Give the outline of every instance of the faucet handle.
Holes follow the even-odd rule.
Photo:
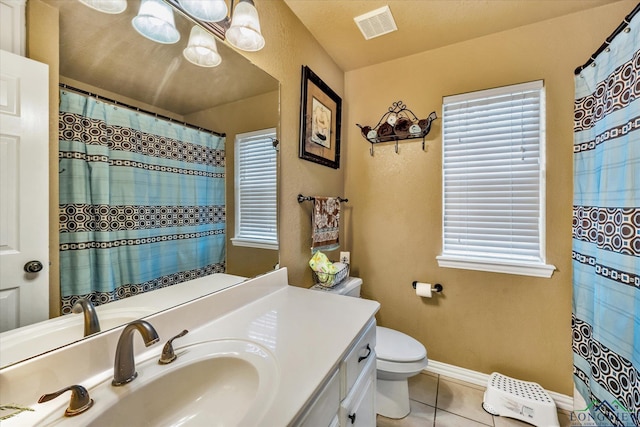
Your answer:
[[[164,347],[160,358],[158,361],[159,364],[168,364],[174,361],[177,357],[175,354],[172,343],[174,339],[182,337],[188,333],[188,330],[185,329],[180,333],[172,338],[166,343]]]
[[[56,398],[66,391],[71,391],[71,399],[68,407],[65,411],[64,415],[68,417],[74,416],[84,412],[90,408],[94,402],[90,397],[86,388],[80,385],[72,385],[56,392],[44,395],[39,398],[38,403],[44,403]]]

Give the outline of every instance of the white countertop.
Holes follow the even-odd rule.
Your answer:
[[[264,298],[204,328],[211,339],[238,337],[257,342],[272,351],[280,369],[280,383],[272,406],[265,418],[266,425],[283,426],[291,422],[327,376],[335,369],[352,342],[378,310],[379,306],[377,302],[322,293],[290,286]]]
[[[379,304],[374,301],[328,294],[287,285],[286,268],[247,281],[242,284],[155,315],[148,319],[158,332],[162,342],[137,354],[136,361],[158,356],[166,340],[186,328],[190,333],[175,341],[175,348],[203,341],[231,338],[252,341],[269,350],[275,358],[279,372],[278,384],[275,390],[273,402],[262,420],[256,421],[256,425],[285,426],[296,420],[308,401],[336,367],[351,343],[379,309]],[[18,425],[38,420],[37,413],[50,410],[58,405],[63,411],[66,406],[65,396],[43,405],[33,404],[40,395],[75,383],[85,385],[91,393],[91,381],[105,381],[102,377],[112,375],[115,346],[120,328],[93,340],[87,340],[61,350],[33,360],[30,367],[23,363],[0,371],[0,404],[14,403],[33,407],[36,412],[23,413],[3,422],[3,426]],[[68,360],[80,357],[88,352],[96,356],[88,366],[73,364]],[[90,416],[92,409],[85,414],[64,420],[64,425],[83,425],[82,417]],[[40,381],[38,373],[45,373],[56,378]],[[20,393],[15,389],[16,382],[21,382]],[[22,400],[8,402],[11,396]]]

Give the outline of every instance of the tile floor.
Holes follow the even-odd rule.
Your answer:
[[[411,412],[408,416],[400,420],[394,420],[377,415],[377,427],[424,427],[428,426],[437,427],[482,427],[486,426],[499,427],[525,427],[531,425],[514,419],[493,416],[484,411],[481,406],[484,393],[483,387],[440,375],[429,373],[422,373],[409,379],[409,388]],[[561,427],[571,427],[570,413],[558,410],[558,417]]]

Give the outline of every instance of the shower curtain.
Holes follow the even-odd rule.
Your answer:
[[[59,121],[59,194],[61,307],[63,313],[69,313],[75,301],[81,297],[87,298],[97,305],[225,270],[225,138],[158,118],[148,114],[61,89]]]
[[[629,24],[630,31],[618,34],[611,42],[608,50],[595,57],[595,65],[584,68],[575,78],[574,131],[573,280],[573,310],[572,321],[575,386],[588,404],[585,409],[576,408],[575,415],[581,422],[588,411],[598,426],[640,426],[640,13]]]

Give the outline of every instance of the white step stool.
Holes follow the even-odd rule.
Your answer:
[[[490,375],[487,388],[485,392],[482,405],[485,411],[493,415],[515,418],[539,427],[559,427],[556,405],[550,395],[538,384],[514,379],[495,372]]]

